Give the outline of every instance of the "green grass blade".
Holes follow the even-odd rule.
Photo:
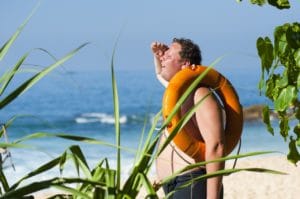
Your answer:
[[[0,51],[0,61],[2,60],[7,53],[12,44],[13,44],[18,37],[19,35],[22,31],[31,18],[38,8],[40,4],[41,3],[38,3],[31,12],[29,16],[26,19],[11,37],[1,48]]]
[[[142,150],[144,136],[147,123],[148,123],[148,118],[149,117],[145,116],[143,126],[140,137],[139,142],[138,148],[137,149],[137,153],[135,155],[134,164],[135,164],[137,160],[140,156],[141,155],[140,153]]]
[[[20,148],[24,149],[25,148],[31,149],[35,149],[35,147],[30,145],[21,144],[15,143],[6,143],[0,142],[0,148]]]
[[[11,126],[15,119],[16,119],[22,115],[16,115],[11,118],[6,122],[4,123],[6,124],[3,124],[1,129],[0,130],[0,137],[2,137],[6,129]]]
[[[106,198],[110,199],[114,199],[119,190],[116,183],[116,174],[117,174],[116,170],[110,169],[106,169],[105,172],[105,183],[107,187],[107,191],[108,197]]]
[[[140,182],[138,178],[139,177],[137,177],[139,173],[142,173],[148,170],[151,165],[149,162],[154,157],[148,154],[153,154],[157,143],[158,141],[158,139],[157,139],[150,145],[149,146],[140,160],[137,165],[135,165],[130,175],[124,184],[123,188],[123,192],[131,196],[135,196],[136,192],[135,192],[137,185],[138,187]]]
[[[160,182],[163,184],[164,184],[168,182],[172,179],[184,172],[189,171],[189,170],[205,166],[207,164],[217,162],[223,162],[229,160],[233,160],[238,158],[239,159],[247,157],[262,155],[273,153],[275,153],[275,151],[265,151],[261,152],[254,152],[243,154],[236,155],[224,157],[209,161],[205,161],[192,164],[189,165],[180,170],[176,171],[174,174],[167,177]]]
[[[72,155],[76,160],[75,162],[79,164],[77,165],[76,165],[78,172],[78,176],[79,174],[79,170],[78,168],[80,167],[84,173],[86,177],[86,178],[91,179],[92,177],[91,172],[89,168],[88,164],[85,157],[80,148],[78,145],[74,145],[69,148],[72,153]]]
[[[106,168],[102,168],[103,163],[104,165],[105,159],[102,159],[92,171],[91,174],[92,174],[92,178],[90,178],[94,181],[106,183],[105,182],[104,178],[103,180],[105,173]],[[94,187],[96,193],[95,193],[92,195],[103,196],[102,198],[104,198],[105,192],[105,190],[96,188],[89,184],[83,184],[77,188],[80,192],[84,193],[91,192],[91,191]],[[94,198],[97,196],[93,196]]]
[[[51,169],[58,165],[59,165],[61,157],[61,156],[58,157],[44,164],[35,170],[32,171],[23,177],[13,185],[11,186],[10,190],[12,190],[16,189],[19,185],[20,183],[29,178],[35,176]]]
[[[51,186],[64,192],[66,192],[72,194],[72,197],[78,197],[82,199],[91,199],[93,198],[88,195],[84,193],[79,191],[79,190],[69,187],[62,185],[53,185],[55,186]]]
[[[146,197],[144,198],[156,198],[158,199],[158,197],[150,181],[145,174],[141,173],[139,174],[141,175],[139,175],[145,188],[146,188],[146,192],[148,193]]]
[[[51,187],[55,187],[57,188],[61,186],[61,185],[79,183],[87,183],[97,187],[105,189],[105,185],[104,184],[100,182],[96,182],[88,179],[74,178],[58,178],[56,177],[51,179],[47,180],[30,183],[24,186],[17,189],[11,189],[0,197],[4,199],[9,198],[21,198],[21,197],[41,190],[50,188]]]
[[[6,193],[9,189],[9,185],[6,177],[3,171],[3,168],[1,168],[0,171],[0,180],[2,187]]]
[[[118,148],[119,147],[115,145],[105,141],[99,140],[92,138],[80,136],[76,136],[67,134],[59,133],[56,134],[43,132],[36,132],[38,133],[33,133],[29,135],[23,137],[14,141],[15,144],[27,141],[28,140],[42,138],[51,137],[55,137],[59,138],[64,139],[81,142],[91,144],[96,144],[114,148]],[[136,150],[131,148],[119,146],[120,149],[131,153],[136,153]]]
[[[67,158],[67,151],[65,151],[60,157],[59,163],[59,167],[60,175],[62,175],[64,168]]]
[[[261,168],[237,168],[233,169],[227,169],[221,170],[208,174],[207,174],[194,178],[191,180],[185,183],[171,192],[167,194],[166,198],[168,198],[172,195],[177,191],[187,187],[196,182],[200,180],[206,179],[218,176],[230,175],[231,174],[243,171],[255,172],[268,173],[273,174],[286,175],[286,173],[279,171],[267,169]]]
[[[85,43],[69,53],[64,57],[53,64],[47,67],[37,74],[23,83],[23,84],[16,89],[3,99],[0,102],[0,110],[12,101],[17,97],[23,93],[30,88],[42,78],[56,68],[71,58],[82,48],[88,44],[89,43]]]
[[[114,66],[114,57],[117,41],[114,47],[111,62],[111,73],[112,79],[113,97],[114,111],[115,125],[116,143],[117,147],[118,145],[117,152],[117,166],[116,171],[117,171],[116,175],[117,179],[117,186],[118,190],[120,188],[121,174],[121,162],[120,143],[121,142],[120,135],[120,120],[119,105],[119,101],[118,94],[117,85],[115,77]]]
[[[28,57],[29,53],[28,51],[26,54],[22,56],[13,68],[13,69],[8,72],[10,73],[5,74],[5,76],[4,80],[0,89],[0,96],[1,96],[9,84],[16,73],[19,69],[22,64],[23,64],[24,60]]]
[[[144,145],[145,146],[143,150],[142,151],[145,156],[146,154],[146,152],[148,148],[149,148],[151,144],[151,140],[152,140],[155,129],[159,119],[161,116],[161,111],[159,111],[154,117],[152,125],[148,133],[148,135]]]
[[[6,70],[8,71],[3,72],[2,76],[0,78],[0,85],[6,78],[6,77],[10,72],[10,70]]]
[[[102,190],[96,187],[94,191],[93,192],[93,199],[96,199],[105,198],[105,192]]]
[[[134,163],[135,166],[137,161],[139,158],[140,160],[143,155],[150,155],[151,157],[151,154],[145,154],[148,148],[151,144],[151,141],[153,137],[153,134],[155,130],[156,126],[161,115],[161,111],[154,116],[153,122],[151,128],[148,133],[148,135],[144,143],[143,144],[143,140],[141,138],[140,141],[138,151],[137,151]],[[144,131],[147,121],[145,118],[144,128],[143,126],[143,131]],[[142,145],[144,146],[142,149]]]
[[[149,136],[147,140],[141,156],[139,161],[135,165],[130,175],[124,184],[123,189],[123,193],[132,196],[136,196],[138,187],[140,186],[141,181],[142,180],[138,177],[139,173],[143,173],[147,174],[151,167],[153,163],[155,156],[151,155],[153,154],[159,140],[159,136],[156,136],[153,140],[149,139],[153,136]],[[161,110],[155,117],[151,128],[148,134],[152,135],[155,129],[158,120],[161,113]]]

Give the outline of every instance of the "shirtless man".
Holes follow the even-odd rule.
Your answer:
[[[216,99],[213,95],[209,95],[197,109],[192,119],[184,126],[191,136],[204,140],[206,146],[205,157],[206,161],[212,160],[223,157],[224,153],[224,132],[222,118],[222,111]],[[188,39],[178,39],[174,38],[170,46],[157,42],[151,43],[151,48],[154,55],[155,67],[158,80],[166,87],[173,76],[184,67],[192,65],[201,65],[201,53],[198,46]],[[197,162],[197,160],[191,158],[179,149],[171,142],[157,159],[156,164],[158,178],[160,180],[170,175],[180,169],[190,164]],[[173,198],[179,199],[186,198],[201,198],[214,199],[223,198],[222,185],[222,177],[216,177],[205,180],[196,182],[188,187],[175,192]],[[204,168],[198,168],[182,174],[169,183],[163,186],[164,192],[167,194],[187,181],[200,175],[217,171],[224,168],[224,163],[210,163]],[[195,104],[210,92],[209,88],[205,87],[198,87],[187,99],[181,108],[182,114],[186,112]],[[168,134],[164,133],[161,137],[160,144],[164,142]]]

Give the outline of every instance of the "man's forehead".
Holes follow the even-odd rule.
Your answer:
[[[181,48],[181,45],[178,43],[174,42],[170,45],[170,49],[171,48],[175,50],[179,50],[180,52]]]

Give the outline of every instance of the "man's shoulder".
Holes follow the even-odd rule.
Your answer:
[[[201,86],[197,88],[196,88],[194,92],[194,98],[202,98],[210,94],[211,94],[212,90],[211,92],[211,89],[205,86]]]

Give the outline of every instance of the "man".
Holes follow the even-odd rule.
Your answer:
[[[185,128],[191,136],[201,139],[205,142],[206,148],[205,157],[206,161],[213,160],[224,156],[224,131],[223,126],[222,111],[217,100],[213,95],[209,95],[197,109],[192,119],[186,124]],[[182,69],[188,66],[201,64],[201,53],[199,47],[190,40],[185,38],[179,39],[175,38],[170,46],[157,42],[151,43],[151,48],[154,55],[155,66],[157,77],[162,84],[166,87],[168,83],[175,74]],[[191,158],[179,149],[172,143],[167,147],[156,160],[157,173],[159,180],[163,179],[178,170],[197,161]],[[204,198],[215,199],[223,197],[222,188],[222,177],[209,178],[207,181],[199,181],[194,183],[189,187],[176,191],[172,198]],[[224,163],[210,163],[204,168],[197,168],[182,174],[163,187],[166,194],[170,192],[191,179],[200,175],[217,171],[224,168]],[[210,92],[209,88],[199,86],[187,99],[184,103],[181,108],[182,115],[188,111],[195,104]],[[161,137],[160,144],[164,142],[168,134],[164,133]]]

